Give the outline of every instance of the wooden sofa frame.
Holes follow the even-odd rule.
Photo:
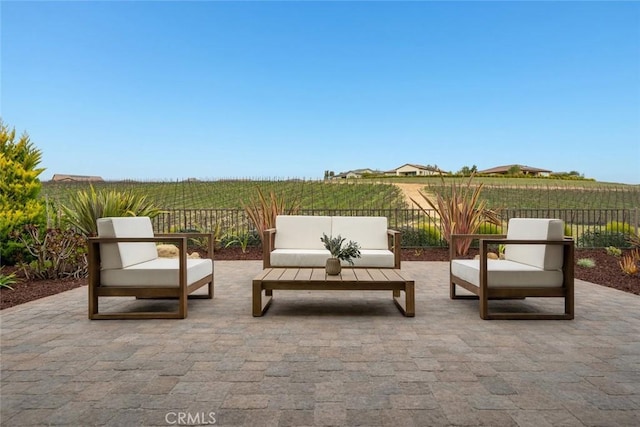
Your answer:
[[[140,238],[106,238],[92,237],[88,239],[88,264],[89,276],[88,281],[89,303],[89,319],[183,319],[187,317],[187,299],[212,299],[214,292],[214,280],[213,273],[189,285],[187,283],[187,239],[207,237],[209,259],[213,259],[214,240],[212,233],[172,233],[170,234],[156,234],[152,237]],[[179,251],[178,261],[180,274],[179,275],[179,287],[159,287],[143,286],[139,287],[125,286],[101,286],[100,279],[100,268],[101,264],[100,243],[135,243],[149,242],[160,243],[175,243]],[[117,297],[124,296],[135,297],[139,299],[178,299],[178,311],[168,312],[123,312],[99,313],[99,297]],[[189,295],[204,285],[208,285],[207,294],[195,295]]]
[[[401,269],[401,232],[393,229],[387,229],[387,233],[388,249],[394,253],[394,269]],[[263,233],[263,269],[271,268],[270,254],[275,248],[275,242],[276,228],[265,229]],[[355,268],[368,268],[365,266],[361,266],[359,267],[352,267]],[[287,266],[291,268],[296,266]]]
[[[465,234],[452,234],[450,245],[450,260],[456,259],[455,241],[462,238],[479,239],[480,264],[479,277],[480,287],[455,276],[451,271],[451,262],[450,266],[450,299],[478,299],[481,319],[523,319],[527,320],[540,319],[562,319],[569,320],[574,318],[574,240],[568,236],[561,240],[537,240],[507,239],[505,235]],[[487,262],[488,248],[489,244],[502,244],[563,245],[563,283],[561,287],[523,287],[515,284],[511,287],[503,287],[493,288],[488,286],[488,275]],[[564,298],[564,314],[548,313],[515,313],[489,312],[488,301],[492,299],[523,299],[527,297],[555,297]],[[456,285],[460,286],[475,295],[456,295]]]

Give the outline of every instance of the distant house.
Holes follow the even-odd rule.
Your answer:
[[[333,176],[332,179],[343,179],[360,178],[364,175],[382,174],[382,171],[374,170],[367,168],[363,168],[365,169],[361,169],[351,170],[346,172],[342,172]]]
[[[427,166],[415,164],[405,164],[397,168],[386,172],[385,171],[385,175],[408,176],[427,176],[434,175],[445,174],[447,173],[434,166]]]
[[[550,170],[542,169],[523,165],[515,164],[509,165],[499,166],[492,168],[484,170],[478,171],[478,174],[483,174],[506,175],[510,173],[514,168],[519,168],[522,174],[526,175],[537,176],[548,176],[553,172]]]
[[[99,176],[72,175],[62,174],[54,174],[51,181],[56,182],[104,182],[103,178]]]

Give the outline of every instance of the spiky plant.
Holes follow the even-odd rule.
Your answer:
[[[631,246],[632,247],[638,249],[640,249],[640,235],[638,235],[634,233],[628,235],[626,239]]]
[[[104,190],[96,191],[92,185],[89,191],[79,191],[75,198],[70,199],[69,204],[60,206],[64,214],[63,221],[77,229],[81,233],[87,236],[97,236],[97,219],[105,217],[134,216],[147,216],[152,218],[160,214],[161,210],[155,207],[151,202],[147,201],[146,196],[132,193],[131,191],[123,192],[112,190]]]
[[[4,267],[5,266],[0,266],[0,288],[7,288],[13,290],[12,286],[11,285],[15,284],[19,281],[18,280],[16,276],[15,273],[5,274],[1,271]]]
[[[247,203],[240,201],[246,213],[258,232],[261,242],[263,239],[264,230],[275,227],[276,215],[294,215],[300,210],[300,204],[299,200],[287,201],[284,195],[277,196],[273,190],[269,194],[269,198],[266,197],[259,187],[257,187],[257,196]]]
[[[439,217],[443,232],[442,236],[451,246],[451,234],[476,234],[481,224],[488,223],[498,226],[502,224],[495,210],[488,209],[486,200],[480,200],[483,183],[472,187],[473,174],[465,185],[452,182],[449,186],[449,191],[444,194],[438,193],[434,202],[422,192],[418,192],[427,204],[436,212]],[[455,250],[455,255],[466,255],[473,239],[456,239]],[[414,199],[411,198],[412,202],[428,216],[431,217],[430,212]],[[447,187],[443,177],[441,177],[443,186]]]
[[[630,275],[634,275],[638,273],[638,264],[640,261],[640,253],[637,248],[635,249],[628,254],[624,255],[619,263],[621,269],[625,274]]]

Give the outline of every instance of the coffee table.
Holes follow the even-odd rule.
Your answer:
[[[343,268],[339,275],[327,275],[324,268],[267,268],[253,279],[253,316],[258,317],[263,315],[269,307],[273,299],[273,290],[344,290],[348,291],[359,290],[373,291],[371,290],[392,291],[393,301],[401,312],[408,317],[415,317],[415,311],[414,280],[407,278],[401,270],[388,268]],[[400,300],[401,290],[405,293],[404,306]],[[263,305],[262,296],[263,290],[266,300]]]

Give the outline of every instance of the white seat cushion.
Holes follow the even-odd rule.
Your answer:
[[[361,249],[361,258],[353,258],[354,266],[359,267],[384,268],[394,268],[395,263],[394,253],[386,249],[382,250],[378,249]],[[342,266],[350,266],[348,262],[342,261]]]
[[[487,280],[489,288],[512,287],[561,287],[563,283],[563,275],[562,271],[556,270],[545,270],[529,265],[506,260],[488,260],[487,263],[488,274]],[[451,271],[452,275],[456,276],[474,285],[479,286],[480,282],[480,260],[461,260],[451,260]]]
[[[109,269],[101,271],[101,286],[134,287],[179,287],[179,260],[174,258],[158,258],[154,260],[137,264],[120,269]],[[187,286],[213,273],[213,261],[210,259],[187,259]]]
[[[331,235],[331,217],[327,216],[280,215],[276,217],[276,222],[275,249],[324,249],[324,245],[321,240],[323,233]]]
[[[323,267],[326,265],[326,261],[331,255],[329,251],[325,249],[274,249],[270,255],[270,262],[272,267]]]
[[[340,236],[347,239],[345,242],[352,241],[358,243],[361,249],[388,249],[387,226],[387,217],[360,217],[334,216],[332,218],[331,233],[333,237]]]

